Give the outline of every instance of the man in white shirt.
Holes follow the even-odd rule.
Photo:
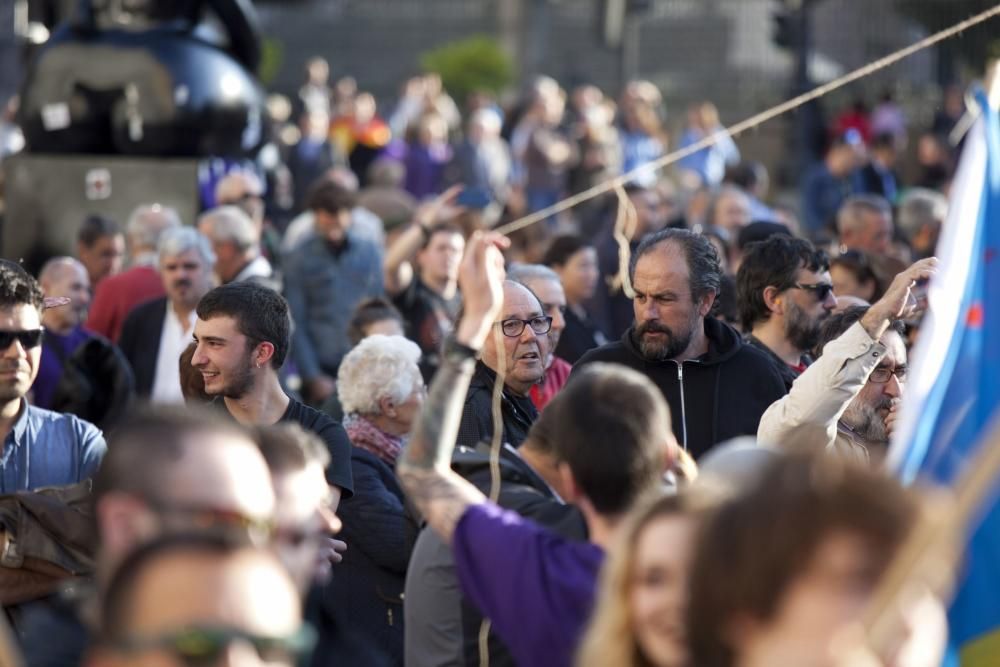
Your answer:
[[[132,311],[124,323],[119,345],[131,365],[135,375],[137,395],[157,403],[183,403],[179,373],[179,357],[191,341],[196,317],[195,308],[200,300],[213,286],[213,269],[216,259],[209,240],[191,227],[180,227],[165,232],[158,246],[158,266],[167,296],[138,306]]]

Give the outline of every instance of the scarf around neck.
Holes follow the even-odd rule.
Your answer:
[[[357,414],[348,414],[343,421],[343,425],[353,445],[363,450],[370,452],[389,465],[394,466],[397,458],[401,451],[403,444],[403,438],[385,433],[367,419]]]

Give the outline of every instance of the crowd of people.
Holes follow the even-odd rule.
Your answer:
[[[331,83],[326,62],[315,58],[296,100],[271,99],[274,141],[268,165],[220,174],[195,221],[151,200],[121,222],[90,214],[80,222],[75,254],[50,258],[34,275],[17,263],[0,259],[0,598],[27,664],[40,667],[144,665],[459,665],[721,667],[939,663],[946,628],[939,591],[924,591],[891,607],[898,629],[891,644],[870,645],[861,626],[881,578],[919,524],[925,505],[882,471],[937,260],[933,256],[947,208],[948,171],[918,186],[899,180],[893,162],[908,134],[888,105],[868,120],[860,106],[834,126],[825,158],[803,175],[800,211],[769,199],[767,170],[726,137],[666,171],[640,170],[621,193],[598,197],[505,238],[490,229],[655,160],[671,149],[660,91],[648,81],[630,82],[616,101],[591,85],[565,92],[554,79],[538,77],[511,109],[482,92],[457,105],[433,74],[412,78],[387,119],[349,76]],[[690,145],[722,129],[717,110],[708,102],[693,105],[678,145]]]

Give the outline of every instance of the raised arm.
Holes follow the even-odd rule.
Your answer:
[[[451,206],[462,189],[462,185],[455,185],[445,191],[432,201],[418,209],[409,227],[397,237],[387,249],[383,262],[383,272],[385,289],[388,294],[394,296],[406,290],[412,282],[414,275],[412,260],[421,247],[434,224],[439,220],[443,210]]]
[[[457,326],[453,341],[447,342],[443,362],[436,374],[412,436],[397,462],[397,474],[406,493],[434,531],[449,545],[459,518],[470,505],[486,502],[486,498],[478,489],[451,470],[450,464],[467,390],[475,367],[475,357],[481,349],[502,306],[504,269],[500,249],[508,243],[504,237],[490,233],[476,232],[468,243],[460,271],[459,282],[464,300],[464,313]]]

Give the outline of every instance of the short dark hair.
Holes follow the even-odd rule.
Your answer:
[[[885,474],[824,453],[799,451],[774,457],[747,490],[724,501],[702,524],[692,560],[686,625],[691,664],[701,667],[729,667],[737,662],[736,650],[727,631],[740,616],[763,622],[771,621],[788,589],[808,567],[826,538],[839,531],[861,537],[872,555],[875,576],[883,572],[916,523],[919,509],[916,500],[895,480]]]
[[[350,210],[354,208],[356,200],[354,193],[349,190],[325,177],[320,177],[310,188],[306,196],[305,208],[310,211],[324,211],[331,214],[336,214],[344,210]]]
[[[291,324],[288,304],[282,296],[272,289],[251,281],[240,281],[226,284],[212,289],[201,299],[196,308],[197,316],[204,321],[219,316],[232,317],[236,322],[237,328],[248,340],[248,349],[252,349],[264,341],[274,345],[274,353],[271,359],[271,367],[277,370],[283,365],[289,348],[291,332]]]
[[[541,262],[543,264],[550,267],[555,267],[564,266],[571,258],[574,255],[582,249],[595,247],[589,242],[582,237],[574,234],[566,234],[555,237],[546,250]]]
[[[670,242],[677,244],[684,251],[689,271],[689,284],[692,300],[696,301],[709,294],[717,296],[719,292],[722,276],[720,260],[713,244],[703,235],[684,229],[668,228],[644,237],[632,255],[629,265],[629,280],[634,280],[637,263],[641,258],[661,245]]]
[[[613,515],[627,511],[637,498],[652,488],[664,473],[666,439],[671,436],[670,411],[661,393],[644,374],[615,364],[594,363],[575,371],[567,384],[545,408],[552,413],[552,435],[556,457],[566,462],[582,491],[599,513]]]
[[[883,290],[882,285],[869,257],[862,251],[850,249],[830,258],[830,267],[839,267],[851,273],[859,285],[869,282],[874,284],[875,289],[872,301],[877,300],[882,294]]]
[[[83,221],[80,226],[77,233],[77,238],[78,242],[89,248],[102,238],[118,236],[124,234],[118,223],[111,219],[100,215],[88,215]]]
[[[16,306],[25,305],[33,306],[41,313],[44,305],[44,297],[40,286],[36,279],[17,263],[7,260],[0,259],[0,308],[8,309]]]
[[[347,333],[352,345],[356,345],[365,338],[365,329],[373,323],[386,320],[396,320],[402,327],[404,324],[403,317],[396,307],[383,297],[372,297],[361,302],[357,305],[348,323]]]
[[[421,249],[426,249],[435,235],[442,234],[446,234],[450,236],[458,235],[464,237],[464,232],[460,226],[448,221],[433,224],[428,229],[422,240]]]
[[[96,506],[106,494],[114,492],[126,493],[157,502],[164,483],[164,471],[183,457],[186,437],[211,432],[228,434],[253,441],[248,432],[236,422],[225,419],[207,409],[195,409],[190,406],[144,406],[132,411],[116,426],[109,439],[107,452],[93,482],[93,501]]]
[[[266,426],[258,426],[255,430],[259,447],[272,475],[301,470],[311,463],[318,463],[325,469],[330,461],[330,454],[322,440],[315,434],[307,431],[297,424],[285,422]]]
[[[203,556],[224,557],[251,546],[238,540],[235,536],[205,532],[191,533],[174,533],[155,538],[131,551],[116,569],[102,598],[100,624],[102,641],[112,643],[127,636],[128,621],[133,615],[133,600],[139,580],[148,570],[163,559],[183,554]]]
[[[828,270],[829,264],[827,254],[806,240],[783,235],[776,235],[765,240],[752,243],[747,246],[742,263],[737,274],[737,298],[742,326],[747,333],[759,322],[768,320],[771,314],[764,299],[764,289],[772,286],[781,291],[796,285],[796,274],[800,268],[819,273]]]
[[[847,308],[842,311],[831,314],[823,323],[820,329],[819,339],[813,351],[815,358],[821,356],[823,348],[826,344],[839,337],[857,322],[861,320],[871,307],[858,305]],[[900,320],[892,320],[889,328],[901,336],[905,336],[905,324]]]

